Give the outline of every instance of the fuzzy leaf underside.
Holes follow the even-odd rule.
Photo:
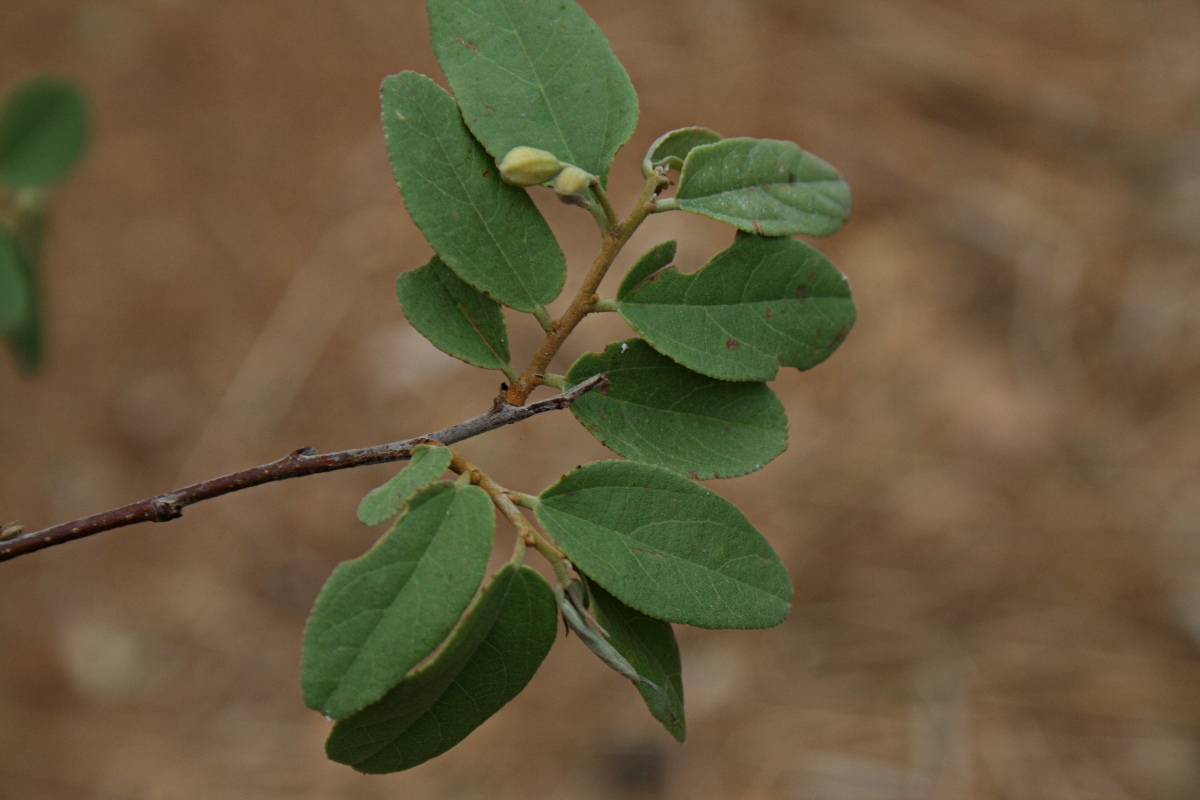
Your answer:
[[[670,623],[650,617],[624,604],[593,581],[589,586],[591,601],[591,611],[599,624],[609,635],[609,641],[649,683],[643,682],[636,686],[652,715],[662,723],[669,733],[682,743],[686,737],[686,726],[680,656],[677,642]]]

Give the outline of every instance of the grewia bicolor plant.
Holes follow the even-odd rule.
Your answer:
[[[677,740],[686,737],[681,666],[672,624],[714,628],[764,628],[780,624],[789,613],[792,584],[776,552],[740,511],[697,480],[743,475],[761,468],[786,448],[786,411],[767,384],[782,365],[806,371],[828,357],[849,332],[856,315],[846,279],[820,252],[791,236],[833,234],[850,214],[850,191],[833,168],[789,141],[722,136],[700,126],[667,132],[653,143],[640,165],[645,188],[624,218],[605,192],[613,155],[632,135],[639,112],[634,88],[601,31],[573,0],[427,0],[434,49],[454,94],[416,72],[402,72],[382,82],[382,119],[390,161],[407,209],[437,255],[399,277],[396,288],[407,320],[439,349],[471,365],[503,373],[502,391],[488,412],[440,432],[373,448],[320,455],[307,447],[271,463],[0,544],[3,558],[125,524],[175,518],[185,505],[249,485],[363,464],[409,459],[403,471],[365,497],[357,512],[362,523],[389,527],[368,553],[336,568],[317,599],[305,632],[301,681],[305,703],[335,722],[326,747],[329,758],[370,774],[404,770],[449,750],[526,687],[555,641],[558,620],[639,691],[651,713]],[[451,448],[457,441],[543,411],[568,406],[587,431],[622,458],[581,465],[536,495],[503,486]],[[636,260],[610,299],[596,291],[633,233],[654,215],[681,211],[710,216],[738,229],[731,245],[694,273],[672,267],[676,244],[666,240]],[[529,193],[548,191],[594,217],[602,235],[599,251],[565,311],[555,320],[545,308],[565,290],[565,255]],[[556,354],[584,316],[618,313],[637,335],[583,356],[563,375],[548,371]],[[513,366],[502,306],[531,315],[545,331],[543,343],[521,370]],[[496,533],[496,510],[512,529],[512,559],[492,575],[486,575]],[[551,582],[525,563],[532,550],[548,562]],[[562,390],[555,398],[530,403],[530,393],[543,384]]]

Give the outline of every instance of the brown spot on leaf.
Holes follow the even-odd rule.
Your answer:
[[[815,271],[810,271],[807,276],[808,283],[814,283],[816,279]]]
[[[484,178],[490,178],[491,176],[491,171],[489,170],[485,170],[482,174],[483,179]]]
[[[700,480],[700,478],[697,471],[694,470],[689,473],[690,477],[694,480]]]
[[[801,300],[805,300],[806,298],[808,287],[803,284],[799,284],[796,289],[796,293],[797,297]]]
[[[766,317],[769,319],[773,317],[773,310],[769,308],[766,311]]]
[[[752,220],[752,225],[757,235],[763,235],[763,230],[761,225],[758,220]]]
[[[726,341],[726,348],[729,350],[736,350],[740,348],[740,343],[736,338],[732,338]]]
[[[634,551],[642,553],[655,557],[662,557],[662,553],[635,547],[629,548]]]

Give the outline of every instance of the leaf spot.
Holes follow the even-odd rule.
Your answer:
[[[766,311],[766,317],[769,319],[773,317],[773,310],[769,308]]]
[[[740,343],[736,338],[732,338],[726,341],[726,346],[727,350],[736,350],[740,348]]]
[[[490,170],[485,170],[482,174],[483,179],[484,178],[490,178],[492,174]]]
[[[763,229],[759,221],[755,219],[756,220],[752,220],[752,225],[757,235],[763,235]]]
[[[631,547],[630,549],[636,552],[643,553],[655,557],[662,557],[664,554],[657,552],[636,547]]]

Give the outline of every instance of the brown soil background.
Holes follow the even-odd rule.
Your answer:
[[[353,518],[360,495],[392,473],[386,466],[290,482],[197,506],[173,524],[126,529],[0,566],[0,798],[368,798],[1191,798],[1200,793],[1200,5],[1182,0],[791,0],[586,1],[640,90],[642,121],[613,174],[616,205],[626,209],[640,186],[635,165],[649,143],[668,128],[701,123],[727,134],[793,139],[841,168],[856,193],[852,223],[821,245],[850,277],[861,312],[856,330],[827,365],[776,382],[791,419],[789,451],[756,475],[717,484],[781,550],[798,589],[790,621],[766,633],[681,631],[691,739],[679,747],[646,715],[637,695],[572,639],[559,644],[526,692],[455,751],[404,775],[369,779],[323,759],[324,720],[303,708],[297,683],[302,624],[325,576],[373,539]],[[78,76],[92,97],[97,129],[86,165],[55,197],[53,239],[44,269],[50,320],[49,363],[34,381],[0,363],[0,518],[38,528],[272,458],[305,444],[332,450],[422,433],[484,409],[497,378],[440,356],[404,323],[391,287],[396,273],[423,263],[429,250],[404,211],[386,162],[376,103],[380,79],[404,68],[437,76],[422,3],[355,0],[327,3],[7,0],[0,11],[0,85],[43,69]],[[603,451],[566,414],[548,415],[469,443],[463,450],[506,484],[532,492]],[[730,229],[686,214],[654,217],[630,252],[676,235],[688,270],[728,243]],[[596,241],[589,217],[548,204],[578,276]],[[624,333],[617,319],[588,321],[557,365]],[[515,357],[531,353],[538,330],[514,320]]]

